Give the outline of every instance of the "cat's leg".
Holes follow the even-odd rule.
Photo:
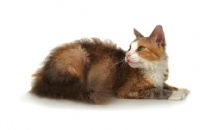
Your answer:
[[[145,90],[140,90],[138,93],[140,98],[143,99],[167,99],[171,96],[172,92],[168,90],[164,89],[160,87],[151,87],[153,88],[143,89]]]
[[[164,84],[163,90],[164,89],[168,90],[173,92],[172,93],[170,97],[167,99],[172,100],[179,100],[183,99],[188,95],[189,91],[189,90],[182,88],[177,88],[169,85],[165,83]]]
[[[116,95],[120,98],[135,99],[159,99],[176,100],[180,100],[185,98],[187,94],[183,91],[172,91],[165,89],[164,89],[160,87],[153,87],[151,88],[143,89],[136,91],[118,91],[118,95]]]
[[[89,73],[88,71],[87,80],[87,92],[88,102],[96,103],[99,104],[108,102],[114,94],[112,87],[113,86],[113,82],[114,80],[110,76],[112,72],[110,68],[110,64],[113,64],[111,60],[107,60],[107,62],[103,63],[99,63],[95,65],[91,66]]]
[[[123,92],[123,89],[122,91],[118,91],[118,97],[120,98],[135,99],[168,99],[171,95],[172,93],[173,92],[165,89],[163,89],[159,87],[151,87],[153,88],[141,89],[137,91],[129,91]]]
[[[171,91],[178,91],[178,88],[171,86],[165,83],[164,84],[163,89],[165,89]]]

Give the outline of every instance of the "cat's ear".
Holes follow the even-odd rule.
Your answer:
[[[150,37],[154,44],[155,43],[159,45],[160,43],[160,45],[164,45],[165,43],[165,37],[163,29],[161,25],[157,25],[151,34]]]
[[[134,34],[134,35],[137,37],[135,38],[144,37],[141,33],[134,28],[133,30]]]

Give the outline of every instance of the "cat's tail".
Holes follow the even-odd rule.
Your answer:
[[[67,84],[62,80],[63,84],[65,84],[67,85],[62,86],[61,86],[58,84],[49,83],[46,81],[48,78],[52,79],[52,78],[43,76],[40,71],[33,75],[32,75],[34,79],[33,80],[32,85],[32,89],[29,91],[32,93],[42,97],[46,97],[56,99],[71,99],[76,101],[80,101],[97,104],[103,104],[107,103],[111,100],[114,95],[114,92],[108,82],[105,84],[98,83],[93,80],[87,84],[87,82],[81,81],[80,81],[73,79],[74,81],[73,83],[72,80],[66,81],[68,84]],[[57,82],[60,80],[56,80]],[[47,78],[46,79],[46,80],[43,79]]]

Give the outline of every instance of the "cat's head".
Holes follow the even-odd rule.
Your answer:
[[[164,33],[161,25],[157,25],[159,26],[156,26],[152,33],[151,33],[149,37],[145,37],[139,32],[135,29],[134,28],[134,33],[136,37],[136,39],[132,42],[131,42],[129,50],[127,52],[125,57],[125,61],[133,68],[141,68],[145,67],[149,63],[155,62],[159,62],[161,60],[166,58],[167,56],[165,50],[165,46],[166,46]]]

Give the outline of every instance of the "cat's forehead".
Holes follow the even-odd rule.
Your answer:
[[[130,46],[134,45],[135,44],[139,45],[137,46],[142,45],[146,45],[152,42],[148,39],[150,38],[144,37],[142,38],[136,39],[131,42]]]
[[[151,40],[147,37],[143,37],[138,39],[133,40],[130,44],[130,49],[129,50],[134,52],[134,51],[138,49],[139,46],[142,46],[148,48],[152,48]]]
[[[130,44],[131,45],[133,43],[138,41],[140,39],[137,38],[133,40]]]
[[[131,46],[138,43],[137,40],[133,40],[130,44],[130,46]]]

